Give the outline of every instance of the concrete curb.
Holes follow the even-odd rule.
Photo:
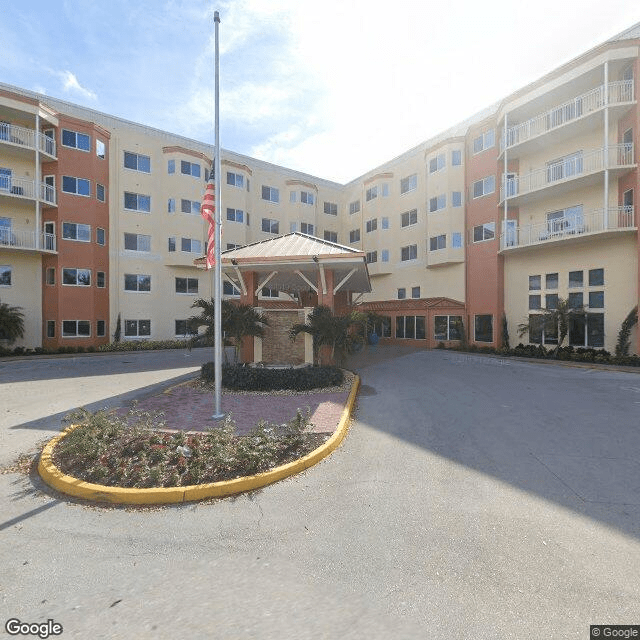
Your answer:
[[[299,460],[286,464],[256,475],[237,478],[233,480],[181,487],[136,489],[105,486],[86,482],[64,474],[56,467],[52,460],[53,451],[57,443],[76,427],[70,427],[54,438],[45,446],[39,460],[38,471],[43,480],[51,487],[65,494],[89,500],[119,504],[133,504],[142,505],[179,503],[215,497],[223,497],[259,488],[300,472],[316,464],[336,449],[347,434],[350,419],[361,379],[356,375],[337,429],[327,442]]]

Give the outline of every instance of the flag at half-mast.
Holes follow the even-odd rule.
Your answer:
[[[206,186],[205,192],[201,206],[201,215],[208,224],[208,237],[206,263],[208,269],[212,268],[215,264],[215,186],[213,174]]]

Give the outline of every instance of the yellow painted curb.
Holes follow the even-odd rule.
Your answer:
[[[337,448],[346,435],[360,382],[360,377],[356,375],[338,426],[335,432],[324,444],[300,459],[259,474],[226,481],[180,487],[160,488],[144,488],[140,489],[105,486],[86,482],[64,474],[55,465],[52,460],[52,454],[56,444],[76,427],[70,427],[54,438],[45,446],[39,460],[38,471],[43,480],[51,487],[65,494],[94,501],[110,502],[116,504],[136,504],[140,505],[177,503],[231,495],[259,488],[300,472],[316,464]]]

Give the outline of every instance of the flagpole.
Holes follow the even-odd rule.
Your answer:
[[[214,342],[215,404],[215,413],[212,418],[218,420],[224,417],[221,407],[222,359],[222,334],[221,301],[222,296],[221,285],[221,217],[220,213],[222,205],[220,176],[221,172],[220,149],[219,104],[219,26],[220,22],[219,11],[214,11],[215,35],[215,123],[214,127],[215,143],[214,170],[214,180],[217,203],[214,214],[215,222],[214,235],[215,243],[214,287]]]

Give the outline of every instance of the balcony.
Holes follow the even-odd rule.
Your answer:
[[[549,219],[544,222],[519,227],[515,226],[504,228],[500,240],[500,251],[509,251],[531,246],[551,243],[559,241],[575,240],[599,234],[637,230],[633,207],[624,206],[610,208],[606,210],[602,209],[589,212],[576,211],[559,218]]]
[[[35,151],[37,147],[39,151],[47,155],[51,159],[56,159],[56,143],[54,139],[50,138],[42,133],[34,130],[6,123],[0,123],[0,144],[7,145],[20,149]]]
[[[54,234],[39,232],[32,230],[22,230],[4,227],[0,227],[0,249],[11,249],[21,251],[35,251],[45,253],[56,253],[56,239]]]
[[[586,118],[590,115],[602,111],[606,106],[613,108],[620,106],[626,106],[635,102],[633,80],[611,82],[607,86],[609,91],[605,93],[605,85],[600,86],[569,101],[554,107],[524,122],[508,128],[506,132],[506,148],[510,149],[551,132],[555,132],[569,124]],[[501,154],[504,150],[505,140],[502,136],[500,143]],[[607,96],[608,103],[604,104]]]
[[[0,175],[0,196],[16,198],[26,200],[36,200],[36,195],[35,182],[31,180],[4,175]],[[46,205],[53,206],[57,206],[57,195],[54,187],[44,183],[40,183],[40,200]]]
[[[625,143],[585,152],[578,152],[549,163],[543,168],[536,169],[527,174],[507,178],[505,187],[504,180],[500,192],[500,203],[505,201],[505,191],[509,200],[515,203],[525,201],[527,195],[546,189],[554,188],[558,191],[562,191],[562,186],[577,180],[585,183],[594,182],[598,174],[606,169],[614,170],[615,174],[622,173],[634,167],[634,153],[633,144]]]
[[[447,248],[427,252],[427,269],[454,264],[459,264],[464,262],[464,248],[460,247],[445,247]]]

